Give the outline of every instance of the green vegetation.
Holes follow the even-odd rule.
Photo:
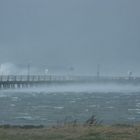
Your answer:
[[[140,140],[140,126],[119,125],[108,126],[102,125],[89,126],[87,125],[75,125],[77,126],[69,125],[65,125],[65,126],[49,128],[41,127],[34,127],[36,128],[30,127],[1,127],[0,130],[0,140]]]
[[[13,126],[9,125],[1,125],[0,128],[0,140],[140,140],[140,125],[134,125],[136,126],[124,124],[118,124],[110,126],[105,125],[101,125],[101,121],[99,122],[93,114],[87,121],[84,122],[86,123],[80,124],[77,121],[77,120],[70,121],[66,120],[62,123],[59,123],[59,121],[56,125],[49,128],[47,128],[41,125],[37,126],[33,125],[22,125],[24,126],[17,125]]]

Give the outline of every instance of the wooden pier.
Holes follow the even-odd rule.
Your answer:
[[[140,84],[140,77],[109,77],[105,76],[100,77],[94,76],[79,76],[61,75],[62,76],[56,75],[1,75],[0,78],[0,89],[20,88],[26,88],[40,85],[44,85],[56,83],[58,84],[71,83],[89,82],[98,83],[109,83],[126,84]]]
[[[46,84],[53,83],[59,83],[70,82],[74,81],[74,77],[61,76],[51,75],[29,75],[31,76],[27,75],[2,75],[4,76],[0,76],[0,89],[18,88],[25,88],[35,86]]]

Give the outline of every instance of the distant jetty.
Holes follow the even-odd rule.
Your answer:
[[[140,77],[129,77],[105,76],[92,76],[68,75],[1,75],[0,78],[0,89],[4,89],[19,88],[27,88],[40,85],[55,84],[75,83],[98,83],[96,84],[101,83],[105,84],[109,83],[124,84],[130,84],[139,85],[140,83]]]

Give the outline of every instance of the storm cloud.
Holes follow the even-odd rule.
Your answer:
[[[140,1],[138,0],[0,0],[0,62],[1,64],[9,62],[18,65],[25,65],[30,62],[31,62],[33,66],[40,67],[47,67],[51,69],[67,70],[68,68],[73,67],[77,73],[96,74],[98,64],[100,64],[102,75],[126,75],[128,70],[133,71],[135,75],[140,75],[140,68],[139,64],[140,56],[139,54],[140,50],[140,7],[139,9]]]

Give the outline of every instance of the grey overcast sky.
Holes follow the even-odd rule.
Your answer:
[[[96,71],[97,64],[101,64],[101,69],[103,74],[125,74],[128,70],[132,70],[135,74],[140,75],[140,4],[140,0],[0,0],[0,63],[10,62],[16,64],[25,64],[31,61],[33,65],[39,66],[44,65],[51,67],[66,67],[73,66],[78,71],[82,70],[91,73]]]

